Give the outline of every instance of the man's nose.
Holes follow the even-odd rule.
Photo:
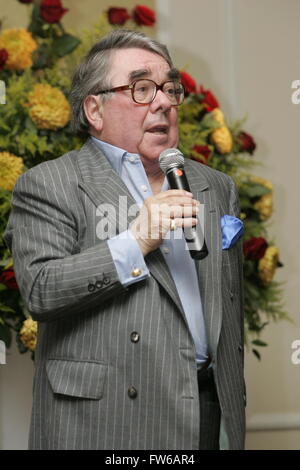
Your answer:
[[[151,110],[154,111],[158,111],[156,110],[161,109],[165,112],[171,109],[172,105],[169,99],[166,95],[162,90],[157,90],[156,96],[155,97],[151,104]]]

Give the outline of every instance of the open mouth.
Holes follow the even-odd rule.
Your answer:
[[[168,130],[168,127],[166,126],[155,126],[151,128],[146,131],[152,133],[157,134],[167,134]]]

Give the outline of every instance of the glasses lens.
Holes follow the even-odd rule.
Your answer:
[[[156,89],[155,83],[149,80],[144,79],[146,80],[140,80],[136,81],[134,87],[133,92],[134,100],[138,103],[144,104],[152,102]]]
[[[168,97],[172,105],[178,105],[182,103],[184,98],[184,89],[182,85],[177,82],[173,82],[169,81],[171,82],[166,82],[163,87],[163,91]]]
[[[146,79],[142,79],[136,81],[134,85],[133,92],[133,98],[135,102],[142,104],[148,104],[152,102],[156,95],[156,84],[151,80]],[[168,81],[163,84],[162,89],[163,93],[167,96],[170,101],[172,105],[178,105],[182,103],[184,99],[184,89],[181,83],[172,81]]]

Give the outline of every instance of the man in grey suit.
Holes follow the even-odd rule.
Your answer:
[[[16,277],[25,303],[33,318],[39,322],[39,339],[35,357],[36,369],[30,440],[30,449],[216,449],[220,448],[243,449],[245,420],[244,414],[242,268],[241,240],[222,250],[221,217],[239,217],[238,197],[232,178],[191,160],[186,160],[185,169],[191,192],[170,189],[158,163],[158,156],[166,149],[176,147],[178,142],[177,107],[183,101],[184,91],[166,47],[140,33],[118,29],[95,44],[74,75],[71,96],[74,126],[78,133],[88,137],[82,148],[31,169],[19,178],[14,191],[12,214],[4,237],[13,254]],[[204,232],[209,255],[196,262],[187,251],[182,229],[197,224],[199,202],[204,205]]]

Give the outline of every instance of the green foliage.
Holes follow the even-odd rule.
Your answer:
[[[8,217],[10,212],[11,196],[11,192],[0,188],[0,231],[1,235],[4,232],[7,222]],[[1,253],[5,248],[5,246],[2,237],[0,237],[0,247]],[[0,263],[1,265],[1,261],[0,259]],[[1,283],[0,286],[1,288]]]
[[[8,151],[23,158],[26,167],[29,168],[43,161],[55,158],[72,149],[80,147],[80,140],[73,135],[69,123],[65,128],[54,131],[38,129],[29,117],[26,105],[28,94],[32,89],[34,84],[41,81],[29,70],[22,74],[14,73],[8,78],[6,90],[7,92],[6,105],[0,107],[0,151]],[[57,84],[54,77],[58,77],[57,71],[45,70],[42,76],[51,77],[51,85],[60,87],[62,81],[60,77]],[[65,85],[69,85],[70,80],[64,80]]]

